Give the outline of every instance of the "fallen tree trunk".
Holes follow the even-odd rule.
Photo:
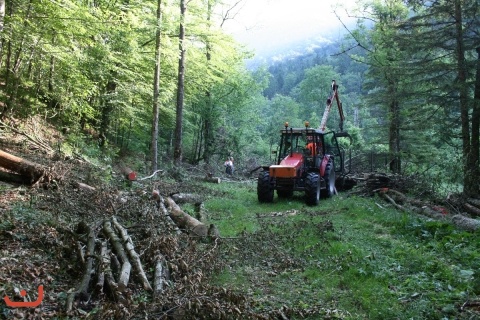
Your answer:
[[[30,179],[29,178],[19,174],[2,171],[0,171],[0,181],[3,181],[8,183],[21,184],[28,184],[30,183]]]
[[[475,216],[480,216],[480,209],[476,206],[472,205],[468,203],[464,203],[463,205],[465,210],[471,214]]]
[[[198,236],[202,236],[203,237],[207,236],[208,232],[208,227],[193,217],[183,211],[175,202],[172,198],[168,197],[166,199],[167,204],[172,220],[176,223],[179,228],[184,229]]]
[[[462,229],[469,231],[475,231],[480,229],[480,220],[472,219],[462,215],[458,214],[452,217],[452,220],[456,226],[460,227]]]
[[[47,169],[41,165],[37,164],[21,158],[0,150],[0,166],[4,168],[17,173],[24,177],[28,180],[30,184],[34,184],[39,180],[46,175]]]

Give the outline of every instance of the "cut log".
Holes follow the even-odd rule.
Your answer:
[[[475,216],[480,216],[480,209],[477,207],[468,203],[464,203],[463,206],[466,211],[471,214]]]
[[[201,221],[202,222],[206,221],[206,212],[205,207],[203,203],[203,202],[199,203],[195,203],[195,211],[197,220]]]
[[[121,240],[116,234],[112,226],[110,221],[106,219],[103,225],[103,229],[106,235],[109,239],[116,254],[119,258],[121,263],[121,268],[119,277],[118,282],[118,287],[119,291],[123,292],[127,288],[129,280],[131,269],[131,265],[125,252],[122,245]]]
[[[34,163],[0,150],[0,166],[6,169],[14,172],[19,174],[23,176],[28,180],[30,184],[34,184],[38,181],[46,174],[47,170],[44,166]]]
[[[152,291],[152,288],[146,276],[141,263],[139,255],[135,251],[133,243],[130,236],[128,234],[126,229],[122,227],[115,217],[111,217],[114,226],[117,230],[120,235],[129,256],[133,263],[135,269],[139,275],[142,283],[143,288],[148,291]]]
[[[79,189],[90,191],[96,191],[96,188],[95,188],[84,183],[78,182],[76,184]]]
[[[202,200],[200,196],[193,194],[182,193],[179,193],[171,195],[171,197],[177,204],[192,203],[198,203],[202,202]]]
[[[162,293],[164,289],[164,285],[168,279],[169,278],[168,273],[168,268],[166,268],[166,261],[163,255],[159,253],[156,257],[155,277],[154,280],[154,295],[158,295]]]
[[[137,179],[137,175],[135,171],[134,171],[128,167],[124,165],[120,165],[120,170],[123,175],[125,178],[126,179],[130,181],[134,181]]]
[[[183,211],[175,202],[172,198],[168,197],[166,199],[167,206],[170,213],[170,216],[180,229],[184,229],[194,234],[195,235],[203,237],[207,236],[208,232],[208,227],[204,224],[188,214]]]
[[[452,217],[452,220],[456,226],[468,231],[475,231],[480,229],[480,220],[472,219],[459,214]]]
[[[84,267],[84,273],[81,281],[78,287],[75,291],[69,293],[66,303],[66,309],[67,313],[71,312],[73,306],[73,302],[77,297],[84,301],[89,300],[89,294],[88,290],[92,275],[94,274],[94,269],[93,264],[94,260],[95,238],[95,234],[94,229],[89,227],[88,234],[87,250],[85,256],[87,257],[85,266]]]
[[[215,183],[217,184],[221,183],[221,181],[220,177],[210,177],[206,176],[203,180],[207,182]]]

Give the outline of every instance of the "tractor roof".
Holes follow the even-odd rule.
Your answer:
[[[304,128],[292,128],[282,129],[281,132],[283,134],[305,135],[309,134],[312,135],[323,135],[324,133],[323,131],[319,129],[308,128],[302,127]]]

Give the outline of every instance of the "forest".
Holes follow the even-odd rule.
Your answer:
[[[422,201],[454,198],[479,203],[480,182],[480,3],[476,0],[359,0],[353,8],[334,7],[358,18],[355,27],[345,26],[341,40],[325,42],[301,54],[247,68],[246,62],[255,55],[224,30],[225,23],[235,18],[245,0],[74,0],[48,1],[0,0],[0,168],[0,181],[11,181],[12,159],[22,165],[14,168],[21,176],[25,167],[42,170],[27,177],[31,185],[44,188],[15,189],[15,198],[28,207],[14,207],[0,223],[0,238],[17,243],[12,231],[31,232],[32,225],[40,228],[43,241],[65,245],[70,236],[85,245],[78,257],[91,272],[103,253],[91,254],[93,250],[106,250],[105,238],[115,244],[115,231],[124,236],[138,226],[153,225],[159,210],[171,211],[164,216],[184,215],[197,210],[187,206],[184,213],[170,198],[171,194],[195,191],[208,198],[207,187],[186,185],[187,178],[224,176],[224,161],[231,157],[236,165],[232,181],[255,180],[255,170],[272,162],[272,152],[278,148],[279,132],[287,121],[292,127],[320,124],[333,79],[337,81],[345,117],[344,129],[352,136],[352,143],[342,140],[342,147],[347,153],[352,174],[363,177],[366,172],[377,172],[410,181],[401,191]],[[150,259],[145,263],[152,270],[167,265],[159,252],[168,248],[169,267],[175,266],[179,283],[187,273],[199,281],[188,279],[176,288],[186,290],[167,297],[171,310],[156,311],[159,318],[180,310],[193,318],[201,314],[201,299],[185,306],[191,290],[209,297],[208,312],[220,312],[212,297],[222,297],[222,306],[234,313],[239,304],[235,293],[200,286],[201,278],[215,273],[226,266],[208,263],[218,253],[217,242],[210,237],[200,253],[191,239],[164,238],[150,229],[134,240],[147,239],[135,243]],[[148,192],[115,175],[126,168],[148,178],[158,173],[174,180],[151,180]],[[90,276],[84,284],[66,298],[67,312],[94,309],[74,302],[89,293]],[[339,131],[340,114],[333,108],[327,123],[327,130]],[[129,313],[117,306],[114,316],[106,308],[101,318],[124,318]],[[129,292],[114,289],[109,288],[117,301],[130,301]],[[219,187],[210,192],[221,199],[229,193]],[[32,208],[49,211],[42,220],[34,215]],[[335,229],[322,220],[316,226],[327,232]],[[297,317],[310,307],[288,310]],[[135,310],[151,298],[142,294]],[[26,161],[6,155],[3,150],[32,161]],[[198,237],[206,237],[208,224],[200,224],[204,229]],[[51,160],[57,162],[48,170],[42,165]],[[394,204],[399,210],[406,210],[401,201]],[[99,210],[106,220],[95,221]],[[239,314],[254,307],[243,300],[246,307]],[[281,318],[282,313],[275,311],[271,318]],[[315,216],[313,209],[298,209]],[[444,225],[429,225],[440,232]],[[115,219],[121,210],[123,214],[119,224]],[[70,225],[82,218],[74,231]],[[202,272],[190,267],[198,262]],[[73,286],[70,279],[61,290]],[[75,186],[77,191],[70,193],[67,186]],[[144,290],[152,291],[145,279]],[[252,231],[246,226],[239,234]],[[462,233],[457,240],[471,237]],[[368,167],[360,159],[370,159]],[[64,247],[56,253],[65,256]],[[373,318],[381,319],[383,310]],[[472,215],[480,209],[474,205]],[[6,196],[0,202],[11,202]]]
[[[478,1],[359,1],[357,8],[348,8],[359,21],[354,29],[345,28],[345,38],[339,43],[324,44],[314,51],[301,56],[247,70],[243,61],[253,55],[222,30],[223,23],[235,18],[242,1],[131,1],[125,2],[99,1],[27,2],[3,1],[4,12],[1,18],[1,121],[14,117],[18,120],[35,117],[46,120],[65,134],[57,147],[64,153],[81,152],[107,153],[111,155],[134,154],[148,162],[153,172],[160,163],[177,165],[183,162],[215,169],[228,156],[234,156],[238,168],[248,170],[254,164],[267,160],[277,138],[277,131],[285,121],[301,126],[305,120],[319,124],[332,78],[337,80],[346,116],[347,128],[354,137],[353,153],[374,150],[388,153],[388,170],[394,173],[415,174],[432,184],[433,189],[444,192],[462,191],[469,195],[478,194],[478,163],[479,44]],[[337,115],[333,111],[328,128],[336,130]]]

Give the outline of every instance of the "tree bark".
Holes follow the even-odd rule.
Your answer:
[[[0,166],[11,171],[13,171],[27,178],[30,184],[34,184],[36,182],[46,174],[46,168],[40,165],[21,158],[0,150]]]
[[[186,58],[184,42],[185,38],[185,25],[186,5],[185,0],[180,0],[180,16],[179,39],[179,52],[178,75],[177,95],[176,114],[175,139],[174,146],[174,163],[178,166],[182,161],[182,144],[183,122],[184,93],[185,62]]]
[[[161,58],[161,25],[162,15],[161,6],[162,0],[157,0],[157,21],[155,54],[154,86],[153,99],[153,111],[152,126],[151,149],[151,156],[152,158],[151,171],[154,172],[158,169],[158,149],[159,119],[159,98],[160,76],[161,66],[160,62]]]
[[[168,197],[167,196],[166,200],[170,215],[172,219],[177,225],[180,229],[185,229],[189,232],[193,233],[195,235],[203,237],[208,235],[208,227],[193,217],[186,213],[176,204],[172,198]]]
[[[94,272],[93,264],[94,260],[95,238],[95,233],[93,227],[88,227],[88,232],[87,251],[85,255],[87,257],[83,275],[82,280],[79,285],[76,291],[70,293],[67,299],[66,304],[66,308],[67,312],[71,311],[73,307],[73,301],[78,297],[84,301],[88,300],[89,296],[88,290],[91,279]]]
[[[166,267],[166,263],[165,259],[163,255],[159,253],[156,258],[155,276],[154,279],[154,294],[157,295],[162,293],[164,289],[164,285],[166,281],[169,277],[168,276],[168,270]]]
[[[455,34],[456,45],[457,81],[459,93],[460,111],[461,122],[462,144],[463,166],[464,194],[467,196],[474,196],[477,191],[474,187],[477,183],[478,176],[473,176],[471,169],[472,162],[472,147],[470,138],[470,124],[469,117],[468,96],[467,73],[467,68],[465,60],[465,51],[462,21],[462,0],[455,0],[454,3],[455,27],[456,35]]]

